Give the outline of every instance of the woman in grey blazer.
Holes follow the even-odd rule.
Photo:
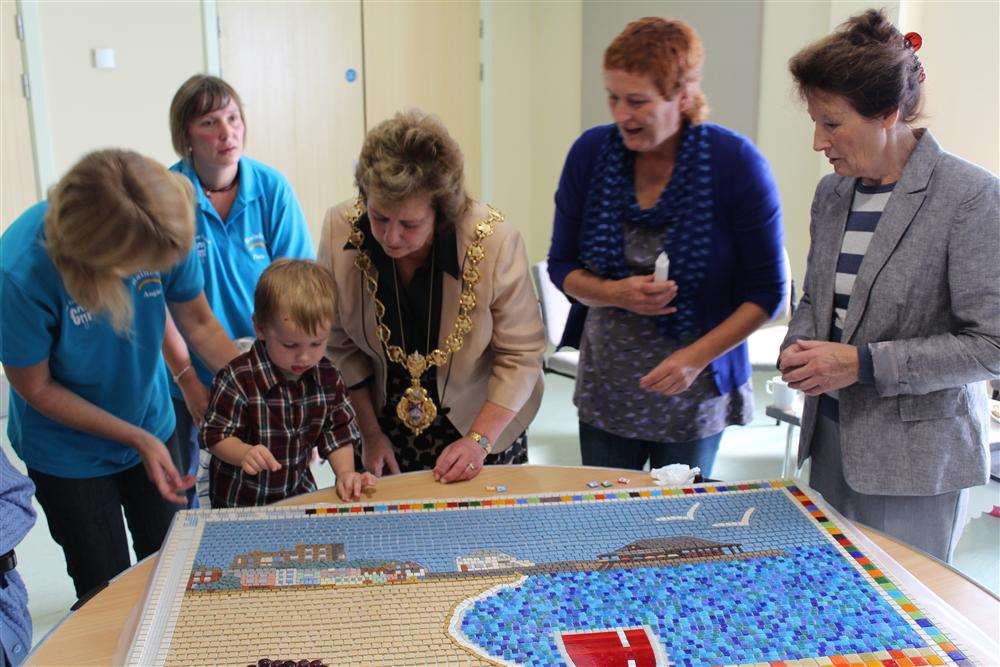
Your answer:
[[[802,299],[790,324],[778,364],[786,381],[806,393],[798,461],[812,458],[810,484],[842,514],[897,537],[944,560],[949,560],[964,522],[967,488],[988,481],[987,396],[982,381],[1000,376],[1000,231],[997,176],[943,151],[928,130],[911,127],[919,115],[925,73],[916,54],[921,38],[913,32],[903,37],[881,12],[870,10],[847,21],[835,33],[804,49],[790,61],[790,69],[815,124],[813,150],[823,151],[835,169],[818,184],[811,212],[811,244]]]

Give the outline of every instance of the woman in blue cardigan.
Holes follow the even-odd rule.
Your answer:
[[[575,302],[561,344],[579,347],[581,356],[574,401],[578,409],[583,464],[641,469],[648,460],[653,468],[677,462],[699,467],[709,476],[725,426],[750,422],[753,410],[746,337],[778,313],[785,298],[780,202],[767,163],[748,139],[720,126],[703,123],[708,109],[700,89],[701,42],[691,27],[680,21],[646,17],[629,24],[607,49],[604,60],[604,78],[614,124],[590,128],[575,142],[566,160],[556,195],[556,212],[548,264],[551,280]],[[654,264],[662,251],[669,256],[669,280],[654,280]]]

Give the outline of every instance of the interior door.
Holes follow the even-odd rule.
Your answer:
[[[221,75],[236,88],[243,100],[247,117],[247,155],[276,168],[289,179],[304,209],[314,243],[318,242],[326,208],[354,194],[353,167],[362,143],[365,130],[361,19],[361,5],[358,0],[331,2],[218,2]]]
[[[16,26],[17,5],[13,2],[1,2],[0,7],[0,24],[2,48],[2,97],[0,101],[0,126],[2,130],[2,186],[2,217],[0,221],[0,233],[27,208],[38,199],[28,104],[22,88],[22,63],[21,44]]]
[[[480,41],[479,30],[480,10],[478,1],[453,1],[363,0],[363,15],[365,68],[366,117],[368,129],[402,109],[416,107],[439,116],[463,150],[467,185],[472,196],[480,196]]]

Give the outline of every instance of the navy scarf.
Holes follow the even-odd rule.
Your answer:
[[[634,178],[635,155],[625,147],[617,128],[612,126],[600,150],[590,181],[584,208],[580,240],[580,259],[589,271],[605,278],[618,280],[632,275],[625,258],[624,224],[629,223],[648,228],[665,228],[663,247],[670,259],[670,278],[678,283],[678,295],[672,304],[678,309],[675,314],[657,317],[657,324],[665,337],[676,340],[687,340],[702,334],[697,315],[696,297],[709,269],[714,202],[708,133],[705,125],[685,125],[672,177],[651,209],[641,210],[636,200]]]

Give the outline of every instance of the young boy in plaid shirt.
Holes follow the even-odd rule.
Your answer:
[[[336,476],[336,490],[342,501],[358,500],[364,487],[373,486],[377,479],[369,473],[359,474],[354,467],[354,446],[361,438],[341,374],[324,355],[327,335],[333,316],[335,286],[328,270],[311,261],[282,259],[271,264],[261,276],[256,287],[253,318],[257,339],[249,351],[235,358],[215,376],[210,405],[200,432],[202,446],[212,453],[209,491],[212,508],[263,505],[317,489],[309,465],[311,450],[317,446],[320,456],[328,460]]]

